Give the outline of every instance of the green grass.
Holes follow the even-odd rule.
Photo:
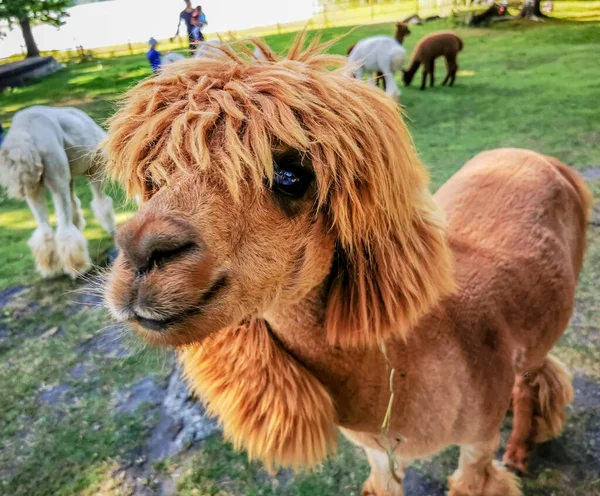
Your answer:
[[[418,81],[402,91],[402,102],[411,133],[424,162],[431,171],[433,187],[437,188],[466,161],[481,150],[505,146],[525,147],[541,151],[581,167],[600,163],[600,119],[596,103],[600,100],[600,59],[597,55],[600,32],[597,24],[554,21],[543,24],[518,22],[518,28],[504,23],[492,30],[457,29],[457,33],[464,38],[465,48],[459,59],[460,69],[456,86],[451,89],[439,87],[422,92],[418,90]],[[0,95],[0,113],[4,125],[8,126],[15,111],[33,104],[78,106],[101,124],[113,112],[117,97],[142,78],[151,74],[144,56],[129,56],[83,64],[70,64],[65,70],[28,87],[14,89]],[[0,288],[36,279],[32,258],[26,242],[35,224],[25,204],[0,196],[0,258],[6,262],[0,266]],[[88,225],[85,233],[90,242],[91,253],[99,258],[111,243],[92,217],[89,209],[90,193],[80,179],[77,190],[82,200]],[[370,34],[393,31],[391,25],[373,25],[355,30],[335,46],[333,52],[342,53],[354,41]],[[441,22],[414,27],[405,44],[409,53],[423,34],[445,27]],[[283,50],[289,45],[292,34],[270,36],[269,41],[276,50]],[[323,39],[330,39],[348,32],[347,28],[335,28],[324,31]],[[437,80],[439,85],[444,75],[443,60],[437,63]]]
[[[75,307],[73,290],[79,285],[63,278],[42,282],[35,273],[32,257],[26,244],[35,224],[24,202],[8,199],[0,192],[0,290],[17,285],[32,286],[0,311],[0,494],[29,495],[130,494],[126,481],[118,474],[132,466],[152,424],[141,411],[133,415],[115,413],[113,393],[150,374],[163,381],[170,370],[171,358],[156,352],[140,350],[125,358],[108,356],[88,346],[102,333],[107,316],[102,309]],[[465,43],[456,87],[418,90],[418,84],[402,89],[402,105],[416,146],[431,173],[433,189],[438,187],[467,160],[482,150],[502,146],[528,147],[555,156],[580,168],[600,164],[600,59],[597,54],[600,38],[600,24],[553,21],[542,23],[520,22],[499,24],[491,30],[456,28]],[[216,435],[195,450],[146,469],[157,478],[177,477],[177,495],[295,495],[299,496],[358,495],[368,470],[363,453],[341,440],[338,455],[327,461],[319,471],[294,475],[285,471],[273,479]],[[73,65],[35,84],[0,94],[0,117],[6,127],[17,110],[35,104],[79,106],[101,124],[112,114],[117,97],[150,72],[144,56],[131,56]],[[600,381],[597,308],[600,302],[600,233],[590,232],[590,248],[578,292],[576,313],[580,316],[555,351],[573,369]],[[599,491],[592,469],[547,466],[543,464],[525,482],[526,495],[559,494],[569,496],[585,496]],[[83,179],[75,186],[82,201],[88,225],[85,231],[93,258],[99,262],[112,242],[93,219],[89,207],[91,196]],[[452,448],[430,461],[417,464],[417,471],[440,488],[456,463],[457,450]],[[589,427],[599,419],[588,414],[576,415],[564,447],[569,452],[580,452],[584,466]],[[341,54],[356,40],[371,34],[392,32],[392,25],[373,25],[355,30],[332,49]],[[61,384],[69,386],[69,402],[50,408],[40,399],[40,392]],[[449,27],[439,22],[413,28],[405,43],[408,53],[425,33]],[[123,204],[121,192],[113,187],[120,222],[130,215],[131,207]],[[271,36],[268,41],[277,50],[283,50],[291,42],[292,34]],[[69,371],[83,361],[90,367],[84,379],[73,378]],[[331,39],[347,32],[346,27],[324,30],[323,39]],[[437,84],[444,78],[443,62],[437,64]],[[148,490],[158,491],[150,479],[144,483]],[[56,335],[44,337],[46,331],[58,327]]]

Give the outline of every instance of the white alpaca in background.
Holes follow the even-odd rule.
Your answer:
[[[199,58],[209,55],[223,55],[223,52],[213,47],[217,47],[222,44],[221,40],[217,39],[212,39],[214,40],[209,40],[204,42],[200,42],[197,47],[195,51],[194,57]]]
[[[222,52],[214,48],[222,43],[217,39],[204,42],[200,42],[197,47],[194,53],[194,58],[200,58],[212,53],[217,53],[222,54]],[[188,58],[180,53],[174,52],[168,52],[162,59],[162,65],[165,66],[175,63],[181,60],[185,60]]]
[[[348,55],[349,60],[356,68],[354,74],[357,79],[362,79],[364,72],[368,73],[370,83],[375,85],[374,74],[378,72],[382,73],[385,81],[386,93],[395,100],[399,100],[400,92],[395,79],[395,73],[400,72],[404,63],[406,56],[406,52],[404,48],[394,37],[381,35],[363,39],[356,43]]]
[[[162,66],[166,66],[181,60],[185,60],[186,58],[185,56],[180,53],[174,52],[170,52],[166,54],[165,54],[163,58],[162,59]]]
[[[105,136],[104,132],[86,113],[74,108],[55,108],[43,106],[34,106],[18,112],[14,115],[12,125],[0,150],[0,185],[7,186],[9,195],[16,198],[25,198],[34,216],[38,226],[28,243],[33,253],[38,271],[45,277],[63,271],[74,278],[87,270],[90,266],[87,242],[82,233],[85,223],[80,202],[74,191],[74,177],[86,175],[93,194],[91,206],[97,220],[106,231],[112,234],[116,227],[111,198],[104,193],[100,175],[103,159],[97,147]],[[45,198],[45,187],[51,192],[57,219],[57,230],[55,235],[50,224]]]

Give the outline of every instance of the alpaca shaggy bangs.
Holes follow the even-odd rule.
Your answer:
[[[102,144],[109,158],[108,172],[110,176],[122,184],[130,198],[138,195],[146,199],[169,182],[175,171],[195,175],[200,171],[215,173],[226,185],[234,198],[239,198],[242,186],[249,183],[262,188],[266,179],[270,184],[273,174],[273,150],[278,147],[293,148],[311,157],[318,184],[318,205],[322,206],[331,194],[343,190],[354,197],[361,190],[360,185],[377,183],[377,169],[387,167],[389,158],[409,164],[415,159],[412,147],[404,148],[402,156],[397,156],[399,149],[391,140],[407,135],[406,128],[397,116],[398,108],[386,96],[349,76],[345,57],[322,53],[335,42],[319,44],[317,36],[304,51],[305,34],[297,37],[285,58],[275,55],[268,46],[257,40],[253,42],[263,52],[265,60],[257,60],[245,45],[237,44],[238,51],[227,45],[222,46],[209,57],[184,61],[169,67],[158,76],[144,81],[127,93],[119,111],[109,121],[108,139]],[[380,184],[381,194],[387,196],[391,185]],[[399,198],[409,198],[408,191],[394,191]],[[364,199],[371,203],[378,201],[369,193]],[[382,129],[394,122],[398,128]],[[403,208],[413,210],[407,200]]]

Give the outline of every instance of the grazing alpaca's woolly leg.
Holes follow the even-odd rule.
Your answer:
[[[430,77],[430,86],[433,87],[434,85],[434,77],[435,65],[435,61],[433,60],[432,59],[429,65],[428,70]]]
[[[447,74],[444,84],[448,81],[450,82],[449,86],[453,86],[455,81],[456,73],[458,68],[456,60],[456,55],[451,53],[446,59]]]
[[[95,178],[89,178],[89,184],[93,195],[93,199],[91,205],[94,215],[104,230],[113,235],[116,229],[116,224],[112,198],[105,194],[102,183],[101,181]]]
[[[427,64],[423,64],[422,71],[422,81],[421,85],[420,90],[425,90],[428,72],[428,66]]]
[[[402,483],[397,481],[403,481],[404,477],[404,470],[405,466],[401,466],[399,470],[396,470],[395,477],[390,470],[390,461],[386,452],[378,451],[368,448],[364,448],[371,468],[371,472],[369,477],[363,486],[362,492],[362,496],[404,496]]]
[[[81,231],[85,228],[86,224],[85,218],[82,211],[81,206],[81,201],[76,195],[74,191],[74,183],[71,179],[70,185],[70,189],[71,201],[73,209],[73,222],[76,227]]]
[[[362,67],[358,67],[360,68],[357,68],[354,74],[354,77],[359,80],[363,80],[363,73],[364,71]]]
[[[544,442],[559,435],[562,431],[565,419],[565,407],[572,402],[574,394],[570,374],[562,362],[552,356],[548,356],[539,371],[517,376],[513,390],[513,428],[503,460],[506,465],[516,470],[523,472],[527,472],[527,462],[529,455],[536,443]]]
[[[456,78],[456,74],[458,70],[458,66],[455,61],[451,75],[450,82],[449,86],[451,87],[455,85],[454,84]]]
[[[450,490],[448,496],[522,496],[518,478],[503,467],[493,459],[499,444],[499,434],[492,440],[471,445],[461,446],[459,466],[455,473],[449,479]]]
[[[60,272],[61,267],[57,253],[54,233],[49,222],[48,212],[45,200],[43,187],[39,187],[38,189],[26,192],[26,200],[38,226],[28,242],[28,244],[33,254],[38,272],[44,277],[48,277]]]
[[[400,100],[400,91],[397,85],[395,78],[394,73],[388,71],[383,74],[386,89],[386,93],[394,100],[398,103]]]
[[[57,177],[58,173],[46,177],[46,184],[52,193],[58,225],[56,236],[57,251],[64,272],[74,278],[88,270],[91,265],[88,252],[87,241],[80,230],[76,227],[73,221],[73,206],[71,202],[70,183],[70,177]],[[63,174],[70,174],[68,166],[68,160],[63,150],[64,157],[56,157],[64,161]]]
[[[442,86],[447,86],[445,85],[449,82],[451,73],[450,64],[450,57],[448,56],[445,57],[446,74],[444,79],[442,83]]]

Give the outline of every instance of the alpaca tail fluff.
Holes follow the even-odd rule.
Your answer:
[[[552,157],[546,157],[549,162],[554,166],[562,177],[569,183],[572,188],[572,193],[578,205],[578,214],[576,220],[579,225],[579,231],[573,253],[573,262],[577,274],[581,271],[584,255],[586,248],[586,233],[593,213],[594,199],[591,192],[582,176],[575,170]]]
[[[24,198],[27,192],[37,188],[42,176],[43,167],[41,158],[35,146],[33,139],[29,134],[22,132],[16,132],[10,133],[10,131],[0,151],[0,185],[7,187],[9,196],[16,198]]]
[[[544,442],[558,436],[562,432],[565,420],[565,407],[573,401],[574,393],[571,374],[563,363],[549,354],[531,385],[537,390],[537,401],[539,409],[536,413],[535,419],[537,426],[536,443]]]

